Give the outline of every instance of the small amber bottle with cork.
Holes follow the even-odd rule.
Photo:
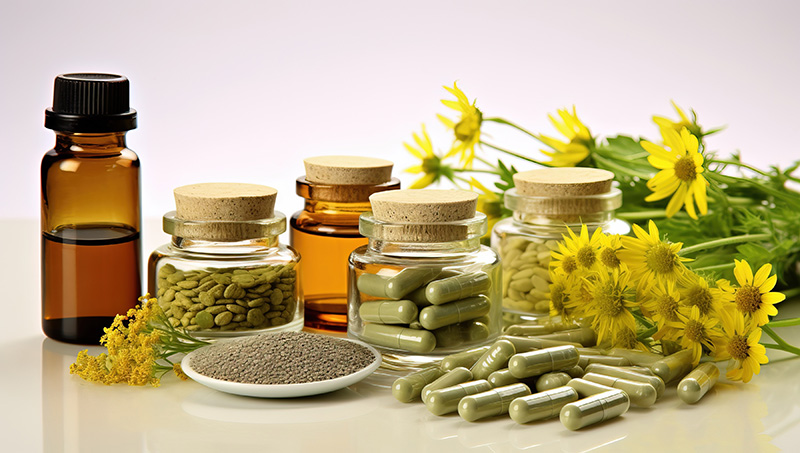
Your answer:
[[[296,212],[291,218],[290,243],[302,255],[304,264],[302,286],[305,303],[305,325],[311,328],[329,331],[345,332],[347,328],[347,258],[353,250],[368,242],[359,232],[359,215],[371,210],[369,196],[382,191],[400,189],[399,179],[391,177],[393,162],[382,159],[352,156],[319,156],[303,160],[307,174],[297,179],[295,192],[305,200],[304,210]]]

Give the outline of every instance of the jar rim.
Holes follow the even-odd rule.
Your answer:
[[[505,207],[511,210],[532,214],[552,215],[557,216],[601,213],[615,210],[622,206],[622,191],[614,186],[609,192],[591,195],[556,197],[526,196],[518,193],[516,187],[505,191],[504,200]]]
[[[286,217],[281,211],[274,211],[273,216],[269,218],[237,221],[225,220],[188,220],[177,217],[176,211],[171,211],[164,214],[162,223],[164,232],[173,236],[192,239],[226,242],[233,242],[252,239],[276,237],[286,231]]]
[[[378,239],[396,242],[436,243],[453,242],[476,239],[485,235],[488,230],[488,219],[485,214],[478,212],[472,218],[448,222],[424,223],[413,223],[391,222],[377,219],[371,211],[361,214],[359,221],[359,231],[362,235],[371,239]]]
[[[318,183],[307,180],[305,175],[296,179],[296,194],[301,197],[309,200],[311,199],[330,202],[355,203],[369,203],[369,196],[375,193],[391,190],[399,189],[401,184],[399,178],[393,177],[388,181],[378,184],[355,185]]]

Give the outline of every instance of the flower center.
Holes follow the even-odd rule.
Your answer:
[[[422,161],[421,167],[426,174],[438,173],[440,166],[440,158],[436,156],[428,156],[430,157],[425,157]]]
[[[690,288],[687,293],[687,301],[690,306],[697,306],[702,315],[707,315],[711,312],[713,298],[709,289],[699,285],[697,285]]]
[[[651,247],[647,254],[646,259],[647,266],[653,271],[659,274],[666,274],[672,272],[676,265],[678,257],[672,250],[668,244],[660,243],[652,247]]]
[[[551,288],[551,304],[555,312],[560,314],[564,313],[564,303],[567,297],[566,289],[563,284],[554,284]]]
[[[668,295],[661,295],[656,301],[656,313],[662,318],[666,321],[676,321],[677,319],[676,314],[678,310],[678,304],[676,300],[672,297]]]
[[[609,317],[616,317],[624,310],[624,306],[623,302],[624,298],[623,292],[612,282],[609,282],[605,284],[596,286],[594,294],[594,298],[600,316]]]
[[[581,266],[585,268],[590,268],[595,263],[596,259],[596,255],[594,250],[590,245],[585,245],[580,248],[576,254],[577,263]]]
[[[736,360],[742,361],[749,356],[749,346],[745,337],[740,335],[734,335],[730,340],[728,344],[728,351],[732,358]]]
[[[738,308],[742,313],[751,314],[759,309],[762,301],[759,289],[751,285],[745,285],[738,289],[735,294],[735,302]]]
[[[614,338],[614,346],[627,349],[635,349],[637,345],[638,341],[637,337],[635,332],[629,329],[625,328],[620,330],[615,333]]]
[[[600,257],[600,261],[607,267],[614,269],[619,267],[620,263],[619,259],[617,257],[614,249],[609,247],[605,247],[601,252]]]
[[[697,175],[696,169],[696,165],[692,157],[687,156],[683,156],[675,163],[674,168],[675,174],[677,178],[683,181],[687,182],[694,181]]]
[[[576,270],[577,270],[577,264],[574,256],[567,256],[561,261],[561,265],[564,271],[568,274],[570,274]]]
[[[454,131],[456,139],[463,142],[467,142],[477,137],[479,133],[482,120],[481,115],[477,113],[471,113],[465,112],[462,117],[462,119],[454,126]]]
[[[686,338],[693,342],[701,342],[704,338],[705,330],[703,324],[698,321],[690,319],[685,325],[684,334]]]

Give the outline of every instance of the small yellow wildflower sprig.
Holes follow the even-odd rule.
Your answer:
[[[552,254],[550,276],[551,316],[567,321],[578,320],[590,325],[597,332],[598,344],[610,347],[636,348],[666,353],[676,348],[692,350],[694,365],[705,355],[711,360],[729,360],[728,379],[748,382],[766,360],[765,347],[779,349],[800,355],[800,349],[787,344],[775,334],[768,322],[768,317],[777,314],[774,304],[784,300],[784,294],[773,292],[777,276],[771,274],[771,266],[765,265],[754,275],[746,261],[736,261],[737,286],[725,280],[710,281],[690,269],[691,261],[681,255],[681,243],[671,243],[661,238],[656,224],[650,221],[648,232],[634,225],[635,238],[604,234],[599,228],[590,235],[585,224],[578,233],[570,231]],[[762,330],[774,339],[777,344],[759,344]],[[800,325],[800,319],[775,322],[775,326]]]
[[[80,351],[75,362],[70,367],[70,372],[88,381],[106,384],[126,383],[130,385],[144,385],[149,384],[155,387],[160,386],[160,379],[171,370],[182,380],[188,379],[180,367],[180,363],[170,360],[174,355],[187,353],[210,343],[195,338],[181,330],[176,329],[169,322],[155,299],[146,295],[138,299],[143,303],[128,311],[126,315],[117,315],[109,328],[105,328],[100,344],[107,348],[107,352],[96,356],[89,355],[87,350]]]

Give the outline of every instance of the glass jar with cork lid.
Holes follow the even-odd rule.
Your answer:
[[[154,250],[149,259],[149,291],[157,296],[159,304],[175,327],[180,326],[200,336],[234,336],[265,331],[301,330],[303,326],[303,301],[298,282],[300,255],[291,248],[279,242],[279,235],[286,230],[286,217],[274,209],[277,191],[270,187],[252,184],[204,183],[179,187],[174,190],[176,210],[163,215],[163,230],[172,236],[172,241]]]
[[[480,244],[480,238],[487,232],[487,217],[476,211],[477,193],[459,190],[399,190],[375,194],[370,197],[373,212],[360,215],[360,232],[369,239],[368,245],[357,248],[350,256],[348,290],[348,335],[382,349],[384,366],[392,368],[415,368],[435,361],[448,354],[492,341],[499,335],[501,328],[501,270],[499,258],[493,250]]]
[[[494,227],[491,238],[492,247],[499,253],[503,262],[503,283],[502,287],[504,318],[507,325],[549,316],[550,306],[550,280],[549,267],[552,252],[559,250],[558,243],[571,230],[577,235],[584,223],[590,235],[599,228],[610,234],[629,234],[630,226],[625,222],[615,218],[614,211],[622,205],[622,192],[612,186],[614,173],[605,170],[590,168],[575,167],[571,168],[547,168],[516,173],[513,177],[516,187],[505,192],[504,205],[513,212],[512,217],[501,220]]]
[[[387,160],[367,157],[351,156],[318,156],[304,160],[306,174],[296,180],[296,193],[306,200],[304,209],[291,216],[290,243],[303,257],[304,275],[302,286],[305,304],[305,326],[325,331],[344,332],[347,328],[347,260],[350,253],[358,247],[367,244],[367,239],[360,234],[358,229],[359,215],[370,210],[369,196],[375,193],[400,188],[400,180],[391,176],[393,163]]]

